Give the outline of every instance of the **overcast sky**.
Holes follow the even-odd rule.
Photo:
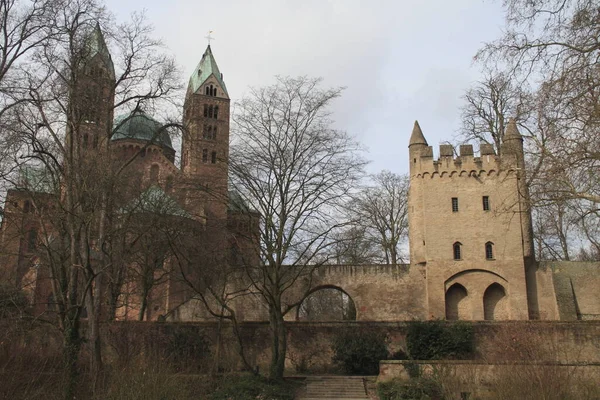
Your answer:
[[[324,86],[345,86],[346,90],[333,106],[335,124],[360,140],[368,149],[367,158],[373,160],[367,170],[375,172],[385,169],[402,174],[408,170],[407,147],[414,120],[418,120],[430,145],[437,146],[440,142],[454,139],[459,125],[459,110],[464,92],[480,75],[480,68],[472,62],[473,56],[483,43],[500,37],[504,23],[500,0],[398,0],[394,1],[322,0],[107,0],[107,5],[119,20],[126,20],[132,11],[146,10],[149,21],[155,25],[156,34],[175,55],[187,79],[200,59],[207,45],[206,34],[211,29],[215,39],[211,46],[232,100],[240,98],[249,87],[271,84],[275,75],[305,75],[324,78]]]

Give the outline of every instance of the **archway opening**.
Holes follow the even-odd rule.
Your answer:
[[[468,294],[466,288],[460,284],[456,283],[446,290],[445,301],[446,309],[445,311],[447,320],[461,320],[470,319],[468,316],[469,308],[468,310],[467,298]]]
[[[297,320],[302,321],[329,321],[352,320],[356,320],[356,307],[353,300],[346,292],[339,288],[331,286],[316,289],[307,296],[302,302],[298,308],[297,316]]]
[[[484,320],[501,320],[508,319],[507,300],[506,292],[503,286],[497,283],[493,283],[488,287],[484,293],[483,301],[484,303]]]

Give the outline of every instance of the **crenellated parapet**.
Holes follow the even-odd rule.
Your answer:
[[[452,145],[446,144],[439,145],[439,157],[435,160],[432,146],[423,146],[418,153],[413,155],[414,159],[414,165],[411,171],[411,175],[416,178],[422,177],[449,176],[477,176],[514,172],[518,166],[518,160],[516,155],[511,153],[500,156],[496,154],[493,144],[481,143],[479,152],[474,152],[472,144],[459,145],[457,153]]]

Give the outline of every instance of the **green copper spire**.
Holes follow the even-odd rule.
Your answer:
[[[209,44],[201,60],[190,77],[189,86],[191,89],[192,93],[196,93],[202,84],[213,74],[221,87],[224,93],[228,96],[228,93],[220,71],[214,58],[210,45]]]
[[[105,65],[112,79],[115,75],[114,67],[110,53],[107,46],[99,23],[97,23],[93,30],[88,37],[86,41],[86,45],[88,52],[88,58],[91,59],[97,55],[99,55],[100,58]]]

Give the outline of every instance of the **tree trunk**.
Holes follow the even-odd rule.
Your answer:
[[[72,400],[74,397],[78,374],[77,362],[81,343],[79,332],[79,324],[69,319],[66,323],[66,328],[64,332],[64,337],[63,358],[65,365],[65,384],[64,386],[65,390],[64,394],[66,400]],[[66,318],[70,318],[69,313],[68,313]]]
[[[285,367],[285,360],[287,348],[287,334],[282,313],[279,307],[275,307],[271,306],[270,315],[270,324],[272,335],[272,353],[269,377],[269,379],[276,381],[282,380]]]

